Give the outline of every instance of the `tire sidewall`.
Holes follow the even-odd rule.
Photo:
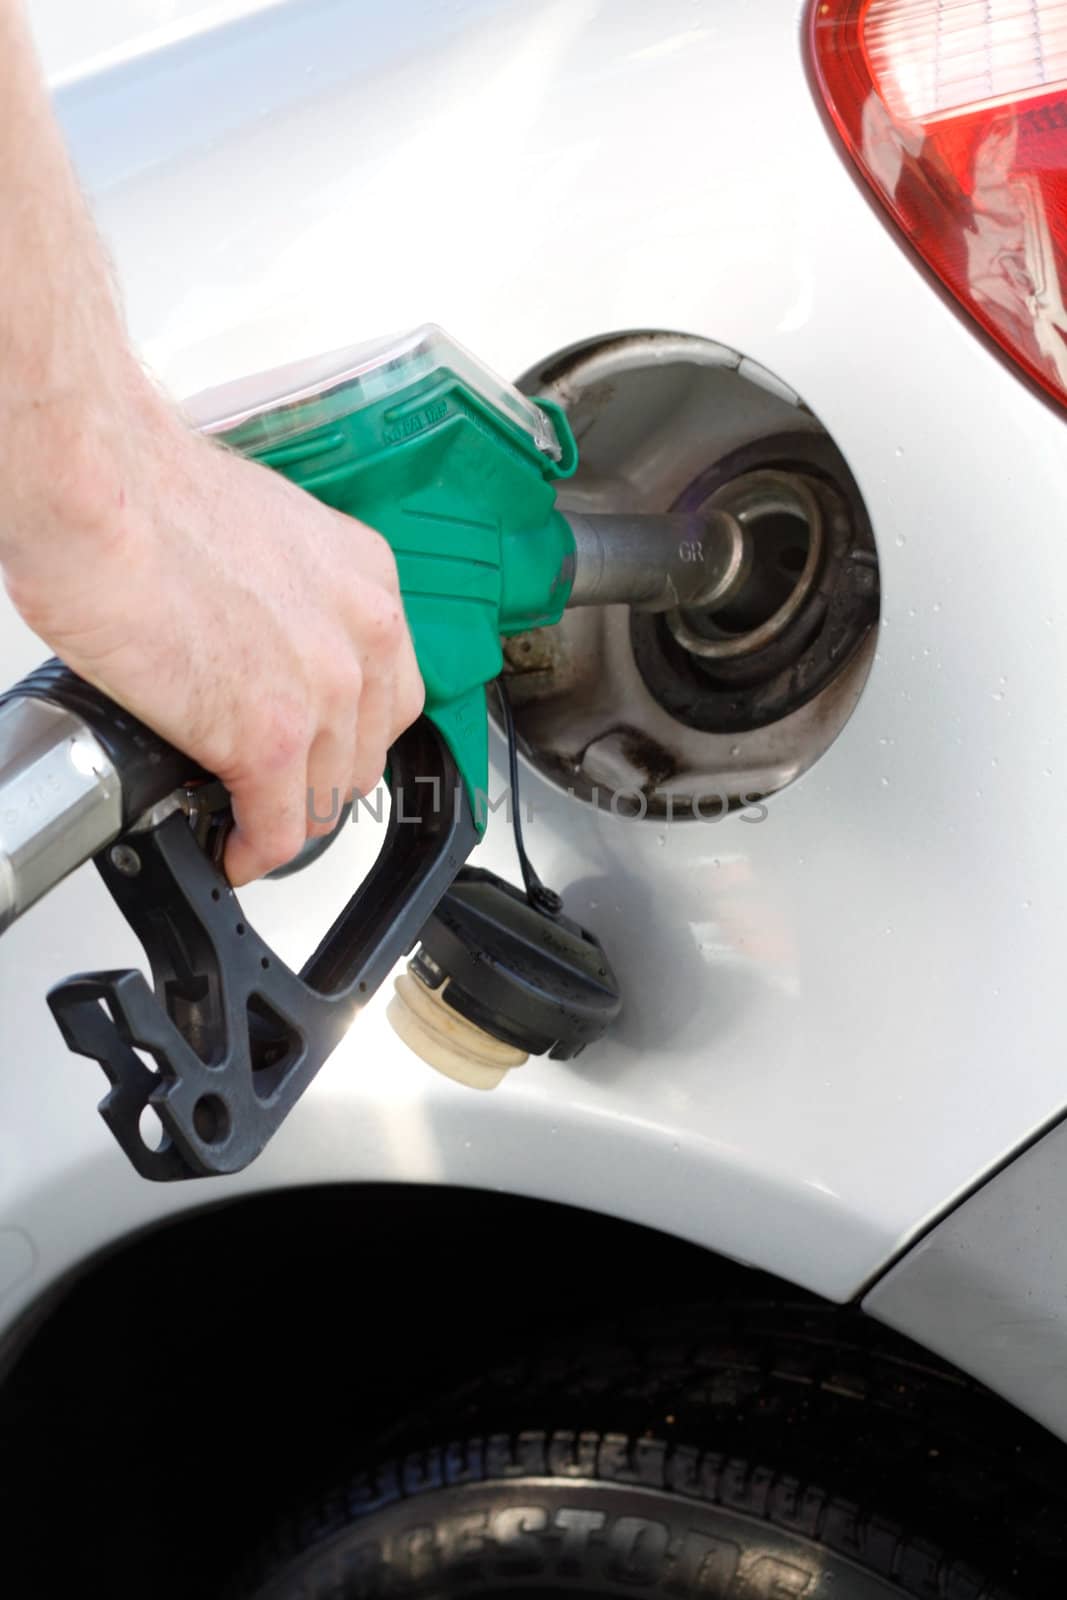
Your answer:
[[[359,1510],[343,1528],[321,1539],[256,1592],[255,1600],[380,1600],[384,1597],[477,1596],[512,1590],[606,1595],[700,1597],[704,1600],[899,1600],[902,1590],[821,1544],[769,1521],[735,1509],[640,1486],[574,1479],[532,1477],[448,1486]]]

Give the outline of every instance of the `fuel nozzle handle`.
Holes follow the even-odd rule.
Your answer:
[[[448,740],[426,716],[401,735],[389,753],[390,814],[381,855],[299,972],[289,968],[244,919],[230,887],[188,812],[210,832],[216,782],[105,695],[53,659],[0,697],[0,932],[90,856],[149,959],[152,985],[139,969],[82,972],[51,989],[47,1001],[71,1050],[98,1061],[112,1084],[100,1112],[138,1172],[157,1182],[236,1172],[255,1159],[396,961],[408,951],[481,835]],[[150,1103],[164,1127],[162,1143],[145,1143],[140,1116]]]
[[[186,781],[200,775],[190,761],[109,698],[58,661],[51,658],[0,697],[0,933],[74,869],[106,847],[142,815]]]
[[[678,607],[713,610],[725,605],[740,589],[748,575],[750,563],[749,539],[739,521],[724,511],[712,510],[703,513],[609,514],[563,511],[575,543],[575,575],[567,608],[625,603],[644,611],[667,611]]]

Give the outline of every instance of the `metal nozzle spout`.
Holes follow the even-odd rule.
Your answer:
[[[0,706],[0,933],[54,885],[117,836],[122,822],[121,784],[116,770],[91,730],[72,712],[39,699],[19,698]]]
[[[642,611],[669,611],[679,607],[713,610],[727,603],[743,584],[750,564],[749,540],[739,521],[727,512],[712,510],[703,513],[615,514],[564,513],[576,543],[576,571],[568,607],[626,603]]]

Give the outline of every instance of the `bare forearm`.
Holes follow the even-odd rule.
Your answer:
[[[21,0],[0,0],[0,213],[6,221],[0,233],[0,344],[6,377],[0,395],[0,559],[9,582],[19,583],[30,556],[37,562],[52,526],[94,519],[100,500],[121,499],[123,443],[118,436],[124,394],[139,400],[148,387],[130,353],[107,262],[71,166],[44,87]]]

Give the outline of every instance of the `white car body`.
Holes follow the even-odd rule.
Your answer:
[[[841,1302],[858,1296],[932,1224],[1067,1109],[1060,932],[1067,880],[1058,811],[1065,774],[1061,714],[1067,674],[1067,501],[1062,418],[1018,379],[916,267],[843,159],[807,78],[797,0],[428,0],[385,8],[374,0],[36,1],[31,9],[63,124],[122,287],[133,337],[146,362],[177,398],[238,376],[432,318],[513,378],[571,344],[621,330],[663,328],[722,342],[759,363],[802,395],[845,455],[871,514],[882,573],[882,612],[875,661],[853,716],[812,769],[767,802],[767,820],[666,827],[555,799],[528,832],[539,869],[607,944],[625,990],[623,1022],[574,1066],[534,1059],[491,1095],[476,1095],[431,1072],[392,1036],[379,994],[259,1161],[235,1179],[156,1187],[133,1174],[95,1112],[103,1075],[67,1052],[43,1001],[50,985],[78,969],[138,964],[143,956],[90,867],[78,872],[4,936],[0,964],[0,1318],[9,1330],[67,1272],[182,1209],[310,1183],[432,1183],[533,1196],[643,1223]],[[320,863],[287,882],[260,884],[241,898],[258,930],[294,961],[313,945],[378,841],[353,827]],[[0,681],[15,681],[44,652],[6,607]],[[513,876],[512,837],[498,816],[477,861]],[[535,813],[549,786],[532,769],[524,775]]]

